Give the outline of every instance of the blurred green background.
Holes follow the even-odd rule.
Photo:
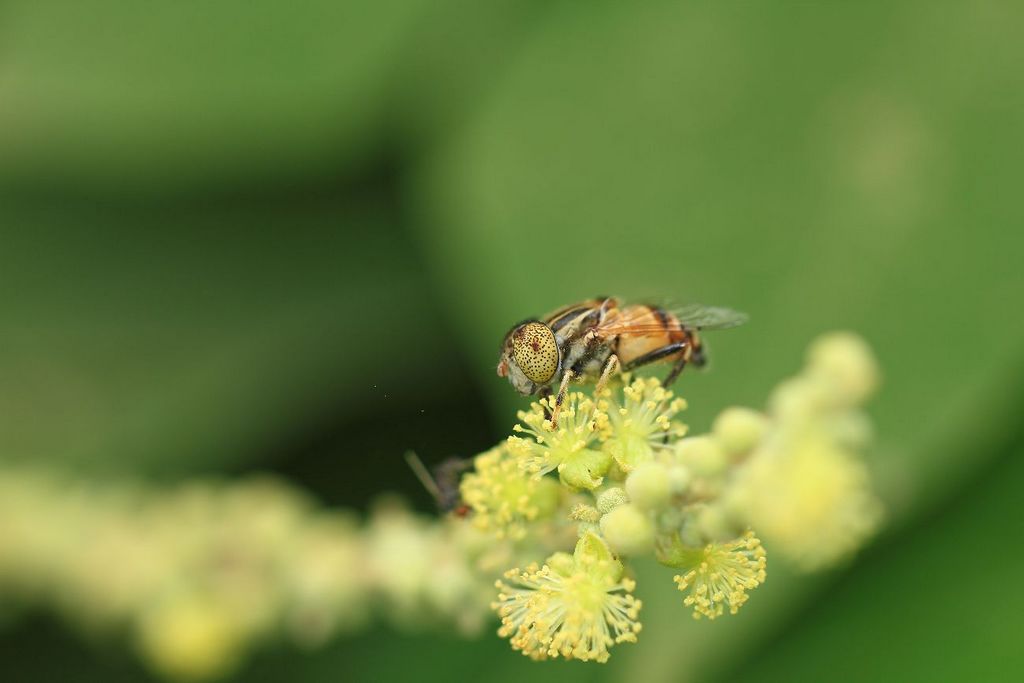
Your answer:
[[[469,2],[458,0],[140,2],[0,0],[0,460],[56,464],[97,477],[136,474],[163,483],[209,473],[279,472],[330,505],[364,508],[381,490],[402,491],[425,511],[431,504],[400,458],[413,447],[429,462],[480,451],[506,434],[518,397],[493,374],[500,339],[512,322],[594,294],[732,306],[751,313],[751,325],[711,339],[712,371],[683,378],[691,426],[699,432],[727,404],[762,405],[772,385],[798,368],[805,345],[819,332],[843,327],[861,332],[878,352],[886,383],[871,409],[879,437],[870,465],[891,517],[887,532],[845,569],[813,579],[774,574],[738,618],[694,625],[669,591],[645,593],[644,635],[604,666],[529,662],[493,635],[469,642],[435,633],[401,634],[383,625],[310,654],[270,643],[237,676],[244,681],[673,680],[1014,680],[1024,664],[1019,580],[1024,397],[1024,201],[1024,6],[1017,2]],[[116,642],[87,643],[43,612],[1,627],[0,669],[8,681],[142,681],[150,675]]]

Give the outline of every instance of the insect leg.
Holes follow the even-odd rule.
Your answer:
[[[611,353],[605,363],[601,374],[596,386],[594,394],[595,398],[600,396],[609,378],[621,365],[616,354]]]
[[[559,412],[567,394],[568,386],[574,375],[572,369],[566,369],[563,375],[562,381],[559,389],[551,415],[551,423],[553,429],[557,428]]]
[[[567,393],[569,382],[573,379],[582,375],[586,366],[600,347],[598,335],[593,331],[588,331],[585,340],[585,350],[579,359],[569,368],[565,370],[553,410],[551,416],[552,427],[557,429],[557,418]]]
[[[688,346],[688,342],[684,341],[672,343],[654,350],[636,358],[624,365],[623,369],[627,371],[637,367],[657,361],[680,352]],[[668,386],[676,379],[686,363],[686,358],[680,358],[675,365],[663,383],[663,386]]]
[[[684,368],[687,363],[686,357],[681,357],[674,365],[670,372],[662,383],[664,387],[670,386],[677,378]]]
[[[572,373],[577,377],[582,375],[586,367],[600,348],[599,338],[594,332],[588,332],[585,338],[585,345],[583,353],[571,368]]]
[[[679,352],[688,346],[686,340],[669,344],[642,355],[630,361],[623,366],[623,370],[627,371],[662,359]]]

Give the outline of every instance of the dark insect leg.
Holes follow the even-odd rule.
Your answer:
[[[636,358],[624,365],[623,370],[627,371],[662,359],[677,353],[686,348],[689,344],[684,341],[680,341],[659,348]]]
[[[623,369],[628,371],[634,368],[654,362],[680,352],[688,346],[688,342],[687,341],[676,342],[654,350],[635,359],[625,365]],[[687,359],[684,355],[676,361],[672,369],[662,383],[664,387],[670,386],[678,377],[687,363]]]
[[[674,365],[672,369],[665,379],[662,384],[665,387],[670,386],[678,377],[687,363],[686,357],[681,357]]]

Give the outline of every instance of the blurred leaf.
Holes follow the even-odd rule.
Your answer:
[[[507,642],[488,633],[475,641],[426,633],[401,634],[382,627],[364,635],[359,635],[319,652],[305,654],[299,659],[294,652],[279,652],[272,656],[261,656],[237,679],[248,682],[295,680],[329,683],[342,677],[346,682],[415,680],[420,683],[446,683],[453,680],[482,681],[498,683],[528,680],[538,683],[568,683],[609,680],[603,667],[580,665],[576,662],[551,661],[542,666],[510,649]]]
[[[235,185],[247,180],[311,175],[365,156],[368,149],[380,147],[385,102],[390,91],[392,61],[426,4],[419,0],[316,2],[295,5],[257,0],[206,2],[140,3],[127,0],[100,0],[87,3],[41,3],[28,0],[7,0],[0,10],[0,179],[19,185],[69,186],[108,191],[170,191],[207,185]]]
[[[409,143],[430,148],[440,143],[453,131],[457,131],[475,108],[479,100],[515,61],[515,57],[549,10],[550,4],[539,0],[494,0],[485,4],[469,0],[444,0],[433,3],[409,36],[396,61],[395,97],[391,114]]]
[[[55,211],[27,208],[5,212],[4,250],[0,254],[0,306],[6,312],[0,324],[0,414],[0,457],[176,472],[235,461],[330,410],[387,393],[388,383],[421,379],[433,369],[408,352],[408,330],[416,329],[420,353],[435,353],[442,340],[422,295],[421,274],[384,208],[369,196],[354,203],[324,202],[302,209],[256,202],[250,208],[212,207],[169,210],[86,208]]]

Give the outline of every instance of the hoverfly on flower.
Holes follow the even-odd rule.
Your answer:
[[[558,414],[571,381],[597,380],[596,396],[612,374],[656,362],[672,362],[672,367],[662,385],[670,386],[687,364],[702,366],[707,361],[699,331],[735,327],[747,321],[747,315],[726,308],[690,305],[671,311],[654,305],[634,304],[621,307],[617,298],[601,297],[564,307],[540,319],[528,319],[514,326],[505,337],[497,370],[498,377],[507,377],[514,388],[523,395],[550,395],[554,384],[560,385],[551,415],[552,426],[557,426]]]

